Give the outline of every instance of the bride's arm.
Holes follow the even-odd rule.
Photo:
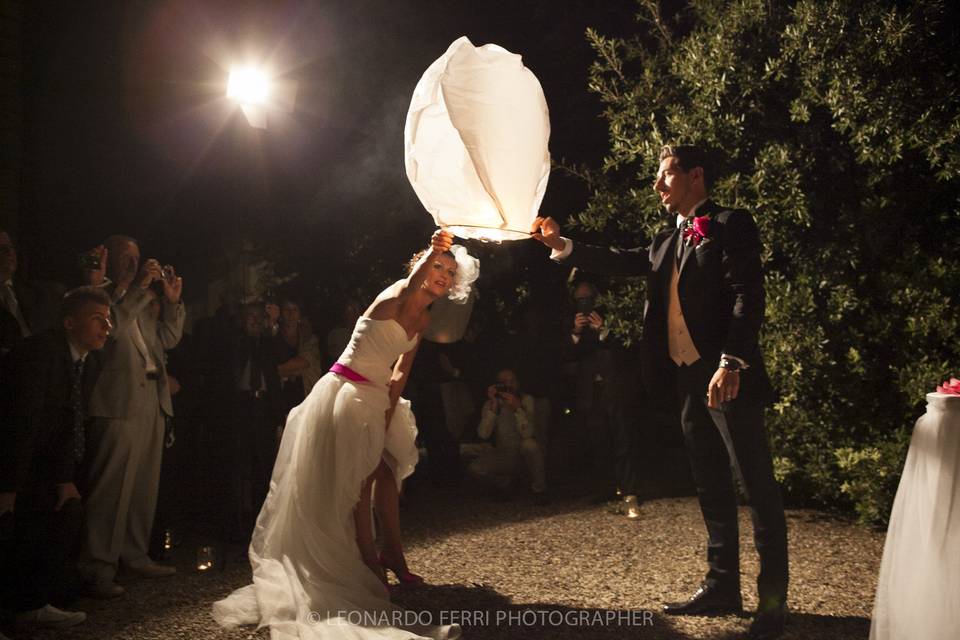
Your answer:
[[[393,374],[391,378],[389,389],[390,407],[387,411],[386,416],[386,428],[389,428],[390,423],[397,404],[407,383],[412,366],[414,360],[420,344],[420,339],[418,339],[414,347],[401,355],[394,367]]]

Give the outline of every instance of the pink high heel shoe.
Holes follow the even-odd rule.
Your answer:
[[[366,563],[368,568],[373,572],[388,592],[392,592],[392,585],[390,584],[384,567],[379,559],[373,563]]]
[[[382,567],[393,572],[400,584],[406,586],[417,586],[423,584],[426,580],[421,576],[413,573],[409,571],[405,564],[399,567],[388,563],[382,551],[379,556],[379,561]]]

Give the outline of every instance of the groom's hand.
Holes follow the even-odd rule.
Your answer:
[[[739,391],[740,381],[740,372],[721,367],[717,369],[709,384],[707,396],[708,396],[708,407],[714,409],[720,408],[721,402],[729,402],[736,399]]]
[[[552,249],[556,251],[561,251],[565,248],[565,244],[560,234],[560,228],[557,222],[551,217],[537,217],[534,222],[531,229],[531,236]]]

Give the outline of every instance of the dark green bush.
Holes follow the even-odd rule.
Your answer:
[[[960,97],[956,31],[951,30],[952,8],[938,1],[896,2],[745,0],[693,0],[668,13],[652,0],[639,0],[635,35],[612,39],[590,30],[586,35],[597,53],[589,87],[603,102],[609,129],[609,153],[600,167],[565,167],[587,181],[593,195],[575,222],[583,229],[602,231],[623,246],[643,242],[665,223],[651,187],[662,143],[696,143],[719,151],[722,173],[713,193],[716,200],[754,212],[765,243],[767,318],[762,338],[770,370],[782,397],[768,415],[778,474],[793,502],[854,510],[865,521],[882,523],[888,515],[913,422],[923,410],[924,396],[960,362],[960,240]],[[643,283],[625,281],[604,302],[614,313],[614,327],[624,341],[639,339]]]

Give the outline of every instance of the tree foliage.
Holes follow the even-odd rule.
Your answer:
[[[938,0],[903,2],[836,0],[692,0],[668,11],[653,0],[639,0],[635,34],[614,39],[588,29],[587,37],[597,54],[588,88],[602,100],[609,129],[609,152],[600,167],[567,167],[587,181],[593,195],[575,222],[584,229],[605,232],[627,246],[650,238],[665,222],[651,187],[662,143],[697,143],[717,151],[722,171],[712,193],[719,202],[754,212],[764,240],[767,306],[763,345],[780,397],[769,417],[778,475],[792,499],[856,509],[864,520],[882,521],[887,515],[914,419],[923,411],[924,396],[960,363],[960,241],[960,115],[956,32],[951,29],[951,7]],[[644,286],[627,281],[604,302],[614,311],[616,329],[625,340],[640,339],[639,306]]]

